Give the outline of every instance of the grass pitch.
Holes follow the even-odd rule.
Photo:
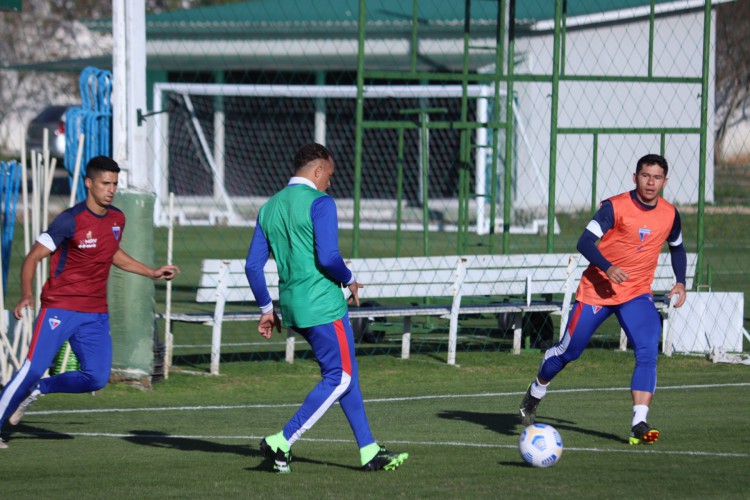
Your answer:
[[[516,414],[518,404],[541,359],[541,353],[529,350],[516,357],[507,353],[459,353],[457,366],[449,366],[433,355],[418,355],[407,361],[391,356],[367,356],[359,360],[367,411],[374,435],[391,449],[410,452],[410,458],[398,471],[374,473],[359,472],[358,451],[340,408],[336,406],[294,446],[293,473],[282,477],[271,473],[257,449],[261,438],[282,426],[318,379],[318,366],[312,359],[299,359],[292,365],[274,361],[224,363],[219,378],[175,373],[148,392],[123,385],[110,385],[94,396],[58,394],[42,397],[16,428],[5,428],[10,449],[0,451],[2,498],[373,498],[377,497],[494,498],[502,497],[627,498],[748,498],[750,458],[750,374],[748,366],[713,364],[701,358],[659,358],[659,386],[649,419],[663,434],[654,446],[632,447],[626,444],[630,423],[629,383],[633,354],[593,349],[569,366],[556,380],[540,407],[538,421],[553,424],[563,435],[565,449],[560,462],[550,469],[534,469],[524,465],[515,446],[521,430]]]

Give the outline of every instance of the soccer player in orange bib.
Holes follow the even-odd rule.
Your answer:
[[[634,350],[635,365],[631,381],[633,415],[629,444],[651,444],[659,438],[659,431],[647,424],[647,416],[656,386],[658,345],[661,331],[661,318],[653,302],[651,287],[659,255],[664,242],[668,242],[676,283],[666,297],[676,296],[675,308],[682,306],[686,296],[686,271],[687,257],[682,241],[681,223],[677,209],[658,194],[667,185],[668,165],[666,159],[659,155],[649,154],[638,160],[634,176],[635,190],[604,200],[578,241],[577,250],[591,263],[583,273],[563,339],[546,352],[535,380],[530,385],[520,405],[520,416],[524,426],[534,423],[539,402],[545,395],[550,381],[569,363],[578,359],[596,330],[610,315],[615,314]]]

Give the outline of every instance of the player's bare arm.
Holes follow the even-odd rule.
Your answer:
[[[50,255],[53,252],[40,243],[35,242],[25,259],[22,265],[21,274],[21,290],[22,288],[21,298],[14,309],[14,315],[17,319],[21,319],[23,315],[23,310],[27,307],[31,307],[34,303],[34,298],[32,289],[32,285],[36,269],[39,262]]]
[[[166,265],[153,269],[130,256],[122,249],[118,249],[113,258],[113,264],[122,270],[143,276],[154,280],[163,279],[168,281],[174,278],[180,271],[178,267],[173,265]]]

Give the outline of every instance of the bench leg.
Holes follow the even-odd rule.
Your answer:
[[[404,321],[402,340],[401,357],[403,359],[409,359],[410,353],[411,326],[411,316],[405,316],[403,321]]]
[[[520,354],[521,350],[522,336],[522,329],[520,324],[514,324],[513,337],[513,354]]]
[[[287,328],[286,351],[286,362],[292,365],[294,361],[295,345],[295,338],[291,329],[292,328]]]
[[[221,319],[215,321],[212,330],[212,341],[211,354],[210,371],[211,375],[219,375],[220,353],[221,348],[222,326]]]
[[[620,332],[620,337],[619,350],[622,351],[626,351],[627,349],[627,337],[623,329],[621,329]]]

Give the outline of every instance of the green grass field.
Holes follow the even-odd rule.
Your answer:
[[[750,455],[750,366],[713,364],[700,357],[660,357],[659,386],[649,420],[662,431],[662,439],[652,447],[628,447],[631,405],[628,390],[633,354],[614,351],[617,328],[613,321],[598,332],[584,356],[559,377],[540,408],[540,420],[558,427],[566,444],[561,462],[549,470],[524,467],[515,446],[522,427],[515,418],[518,404],[541,359],[540,350],[524,350],[519,357],[509,353],[510,340],[494,333],[498,322],[492,317],[462,318],[456,367],[446,365],[447,326],[437,319],[416,323],[412,359],[400,361],[399,323],[378,323],[372,327],[387,333],[383,344],[357,346],[363,390],[374,435],[394,450],[409,451],[411,459],[397,472],[366,474],[357,470],[359,456],[347,423],[336,406],[295,447],[294,474],[280,478],[270,473],[256,447],[263,436],[278,431],[318,379],[318,366],[301,341],[293,366],[283,362],[282,345],[267,343],[256,346],[224,347],[220,377],[187,375],[187,370],[206,373],[210,327],[183,324],[175,326],[175,342],[205,345],[176,352],[176,365],[167,381],[155,383],[150,391],[115,383],[94,395],[57,395],[43,396],[18,427],[4,429],[10,448],[0,451],[0,498],[249,498],[372,498],[381,496],[455,498],[539,497],[622,498],[748,498]],[[750,328],[750,216],[742,206],[705,212],[704,279],[717,291],[745,291],[745,328]],[[174,312],[212,311],[212,305],[194,303],[202,258],[243,258],[252,232],[249,228],[179,228],[175,234],[175,262],[184,270],[174,283]],[[555,252],[571,252],[589,214],[560,215],[561,234],[555,238]],[[361,236],[362,257],[392,256],[395,244],[392,233],[368,232]],[[261,341],[252,323],[225,323],[224,338],[226,343]],[[17,302],[22,233],[17,227],[6,304]],[[510,252],[545,252],[546,238],[538,235],[514,235]],[[430,237],[432,254],[456,254],[455,234],[439,233]],[[683,211],[684,237],[688,251],[695,251],[698,231],[694,212]],[[414,233],[405,240],[402,255],[420,255],[422,236]],[[156,263],[166,260],[166,233],[161,228],[155,231]],[[346,257],[351,255],[351,231],[341,231],[341,248]],[[163,312],[165,285],[158,283],[156,309]],[[487,253],[485,242],[472,238],[471,252]],[[250,303],[232,306],[234,310],[254,307]]]
[[[388,355],[360,357],[361,383],[374,436],[394,450],[409,451],[410,459],[395,472],[365,473],[358,470],[358,451],[340,408],[335,407],[294,446],[293,473],[284,477],[272,474],[257,449],[261,437],[280,429],[318,378],[317,364],[308,358],[291,364],[273,361],[225,363],[220,378],[175,373],[148,392],[121,384],[108,386],[94,396],[57,394],[42,397],[8,437],[9,449],[0,451],[2,498],[364,498],[394,497],[417,498],[748,498],[750,458],[750,374],[748,366],[713,364],[699,357],[660,358],[659,385],[649,420],[663,432],[658,444],[634,448],[625,443],[630,424],[629,383],[633,354],[592,348],[558,377],[540,408],[538,421],[553,424],[563,435],[565,450],[559,463],[548,470],[525,467],[515,447],[521,428],[516,416],[517,406],[540,361],[541,353],[529,351],[517,357],[506,353],[459,353],[457,366],[447,366],[439,355],[418,355],[406,361]]]

